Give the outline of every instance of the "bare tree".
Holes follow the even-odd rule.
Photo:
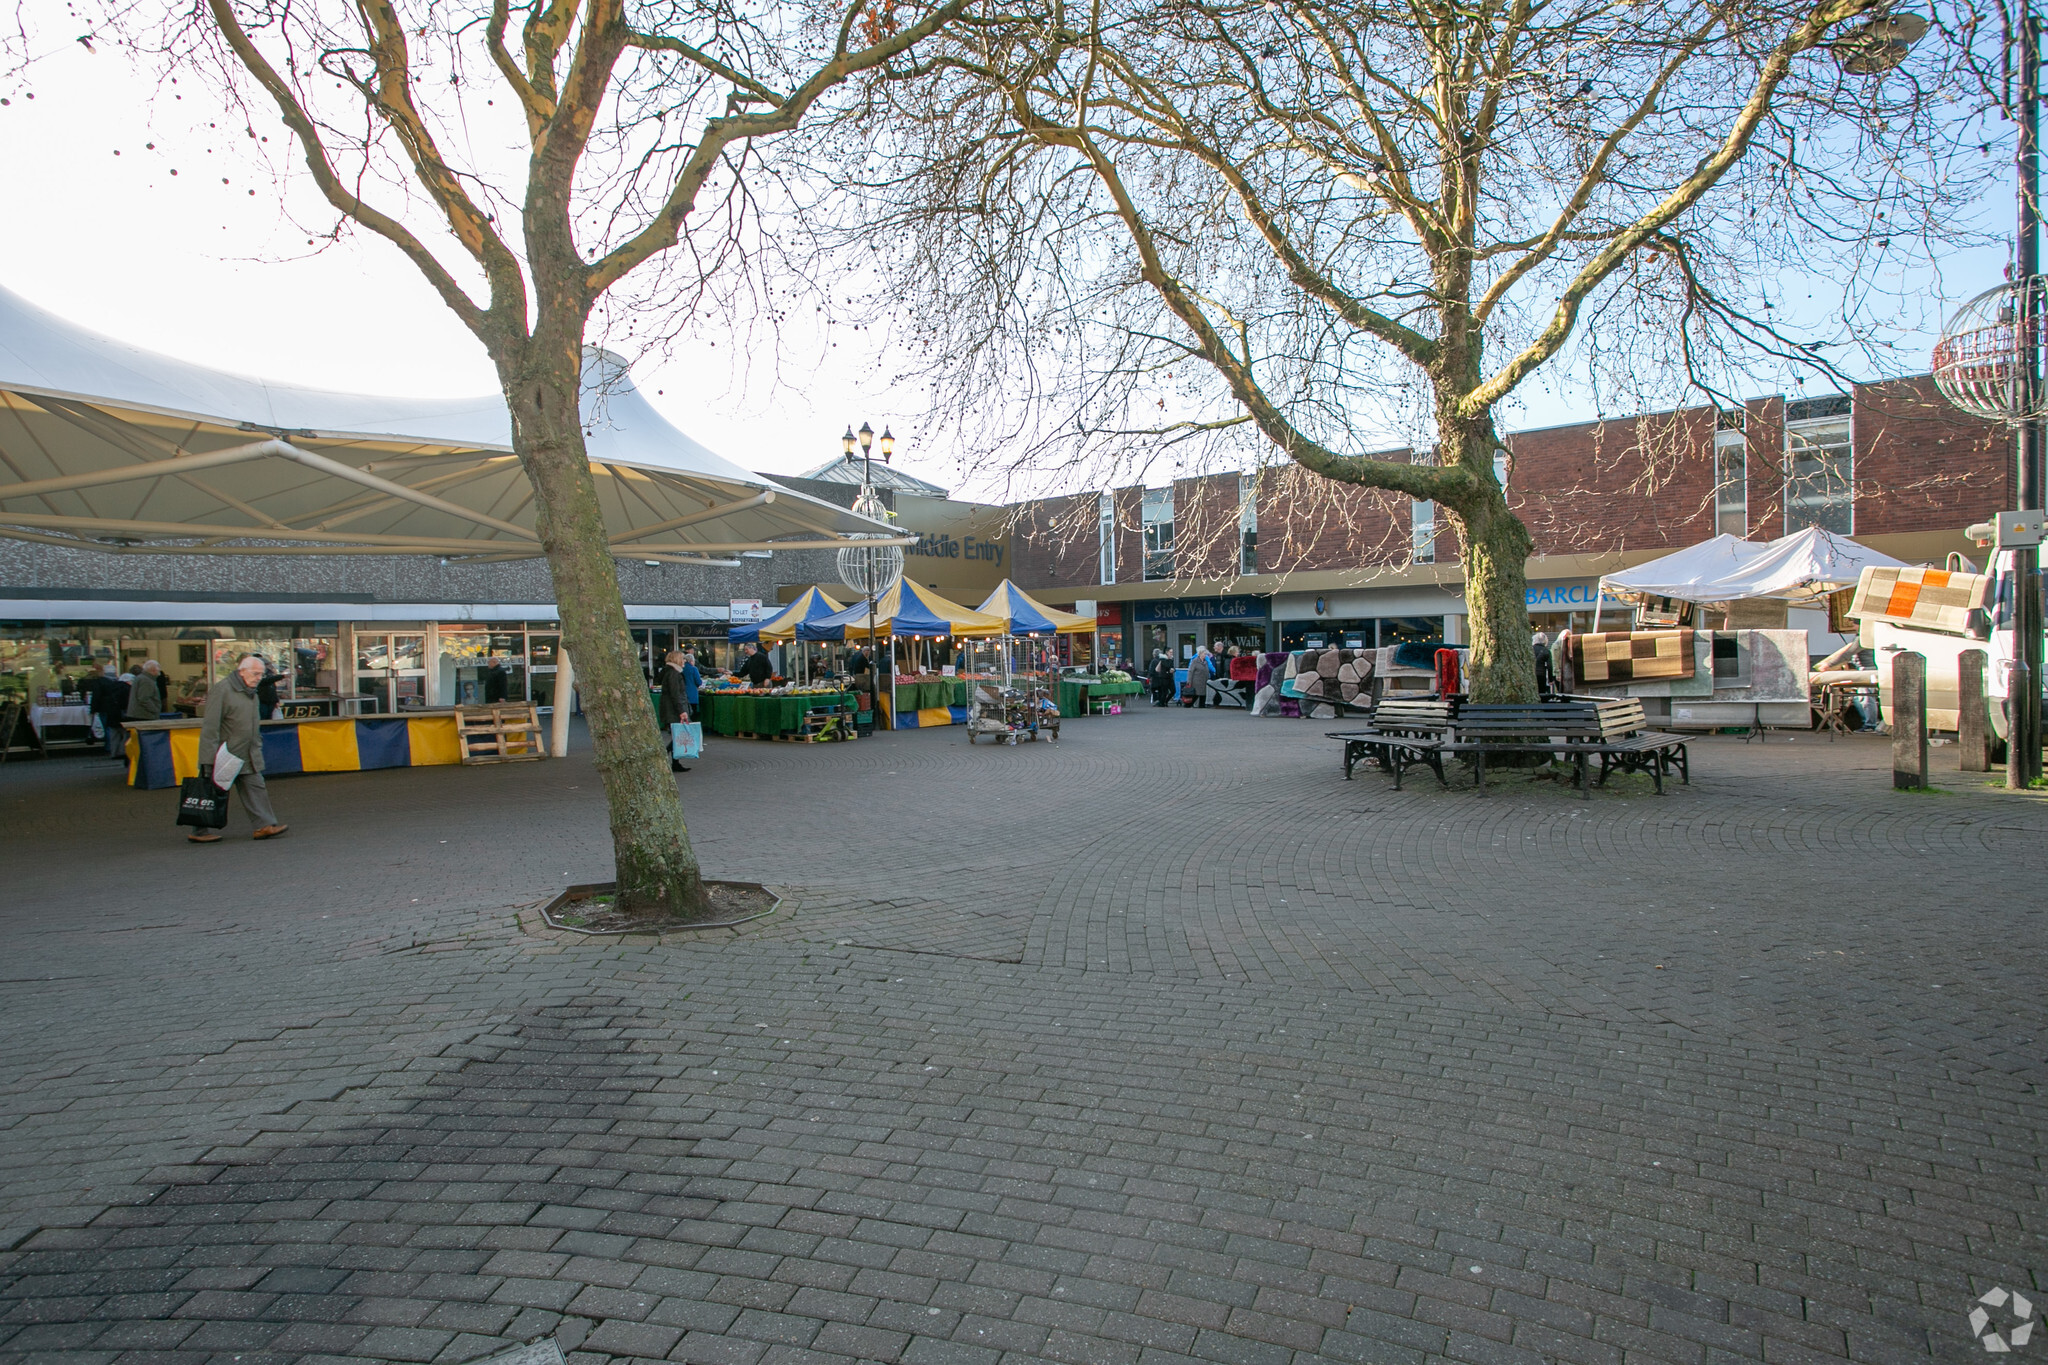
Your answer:
[[[1528,700],[1535,686],[1523,578],[1532,543],[1496,476],[1501,405],[1554,361],[1639,386],[1652,374],[1718,397],[1758,360],[1787,361],[1838,377],[1881,350],[1890,319],[1871,305],[1883,273],[1976,234],[1969,207],[1991,165],[1976,157],[1974,110],[1951,101],[1973,45],[1975,16],[1958,10],[1907,56],[1919,24],[1873,0],[1316,0],[1051,0],[1041,13],[980,20],[918,56],[924,83],[890,86],[902,118],[858,149],[886,212],[859,225],[874,242],[903,241],[901,281],[923,294],[914,343],[954,380],[936,393],[986,412],[985,393],[1026,388],[1047,438],[1027,447],[1036,471],[1073,472],[1090,448],[1113,459],[1254,430],[1280,457],[1327,479],[1437,503],[1461,541],[1477,699]],[[1842,290],[1837,308],[1786,309],[1781,291],[1803,276]]]
[[[701,876],[637,666],[585,445],[579,406],[585,337],[594,311],[633,272],[658,279],[662,303],[685,308],[735,263],[755,147],[830,114],[834,93],[871,79],[961,12],[968,0],[849,0],[809,7],[685,0],[276,0],[210,0],[148,29],[138,10],[126,13],[131,39],[211,75],[256,132],[253,106],[274,106],[329,206],[398,249],[488,350],[510,409],[514,448],[533,483],[537,520],[606,787],[622,909],[700,915],[706,906]]]

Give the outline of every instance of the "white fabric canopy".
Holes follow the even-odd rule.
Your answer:
[[[1901,562],[1848,539],[1815,527],[1764,543],[1746,541],[1727,534],[1600,579],[1601,589],[1697,602],[1720,602],[1772,597],[1803,598],[1853,585],[1864,567],[1903,567]]]
[[[220,554],[432,554],[504,559],[537,557],[532,487],[511,446],[509,417],[502,398],[406,399],[306,389],[217,371],[100,336],[0,288],[0,536],[104,550]],[[894,531],[842,507],[781,487],[716,455],[668,423],[634,387],[627,364],[607,352],[586,348],[582,402],[587,448],[614,553],[622,557],[696,562],[744,551],[836,547],[850,535]]]

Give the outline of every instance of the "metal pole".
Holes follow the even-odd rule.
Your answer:
[[[2028,6],[2021,25],[2021,101],[2018,153],[2019,210],[2017,264],[2021,282],[2022,379],[2027,417],[2018,434],[2017,501],[2020,511],[2041,508],[2042,424],[2031,415],[2041,393],[2041,343],[2042,309],[2039,246],[2040,224],[2039,185],[2040,41],[2041,23]],[[2010,716],[2008,787],[2023,788],[2040,777],[2042,744],[2040,703],[2043,651],[2038,548],[2029,546],[2013,550],[2015,661],[2008,697]]]

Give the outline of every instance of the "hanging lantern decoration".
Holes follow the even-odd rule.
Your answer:
[[[2029,348],[2038,356],[2041,341],[2044,279],[2040,278],[1997,286],[1968,301],[1948,320],[1933,351],[1931,370],[1938,390],[1959,409],[1986,420],[2017,424],[2048,416],[2048,385],[2029,383]],[[2025,293],[2029,288],[2036,291],[2033,301],[2034,338],[2024,336]]]
[[[841,583],[863,597],[878,597],[899,581],[903,573],[904,555],[902,546],[855,543],[837,551],[837,569]],[[890,515],[873,487],[864,485],[852,508],[854,514],[885,522]],[[881,533],[848,538],[858,541],[889,538]]]

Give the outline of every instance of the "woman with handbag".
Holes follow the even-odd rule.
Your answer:
[[[670,747],[672,771],[678,773],[690,771],[675,754],[672,725],[688,721],[691,716],[694,689],[686,673],[686,654],[678,648],[667,653],[662,674],[658,715],[661,730]]]
[[[215,783],[222,791],[239,791],[244,809],[257,826],[252,836],[260,841],[284,834],[288,827],[279,820],[269,802],[264,777],[264,760],[257,689],[268,668],[262,657],[251,653],[241,659],[235,672],[208,691],[199,743],[200,776],[213,783],[217,761],[222,750],[241,765],[225,784]],[[212,843],[223,838],[218,828],[199,828],[187,836],[192,843]]]

